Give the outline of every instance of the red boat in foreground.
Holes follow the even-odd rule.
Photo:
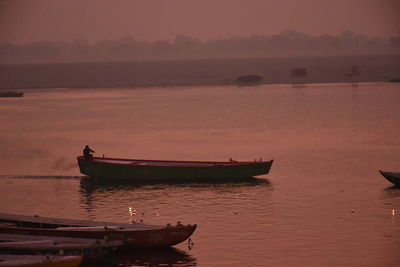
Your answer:
[[[99,222],[80,220],[74,220],[50,218],[35,216],[29,216],[6,214],[0,213],[0,233],[35,235],[71,237],[80,238],[87,238],[105,240],[118,240],[123,242],[123,246],[134,248],[144,248],[167,247],[173,246],[187,240],[193,233],[198,225],[183,225],[179,221],[177,225],[149,225],[141,223],[124,224],[124,223]]]

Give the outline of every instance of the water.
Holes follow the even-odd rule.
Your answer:
[[[381,169],[389,171],[399,171],[400,146],[400,85],[385,83],[362,83],[356,86],[349,84],[318,84],[296,87],[289,85],[266,85],[251,87],[221,86],[122,89],[65,89],[31,90],[21,99],[0,99],[0,116],[2,123],[0,134],[0,212],[68,218],[100,220],[123,222],[134,220],[158,224],[182,222],[199,224],[192,238],[194,245],[190,246],[185,242],[172,249],[141,252],[130,251],[110,256],[102,262],[107,266],[130,262],[135,266],[141,266],[169,264],[173,266],[400,266],[400,190],[392,187],[377,171]],[[275,159],[270,175],[256,179],[234,183],[134,184],[97,183],[80,175],[74,159],[87,143],[101,156],[154,159],[193,160],[238,160]]]

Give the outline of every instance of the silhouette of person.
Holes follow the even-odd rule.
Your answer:
[[[83,155],[85,159],[89,159],[93,157],[93,153],[92,155],[91,152],[95,153],[95,151],[91,149],[90,149],[88,145],[87,144],[83,150]]]

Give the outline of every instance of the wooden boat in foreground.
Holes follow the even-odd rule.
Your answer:
[[[383,177],[384,176],[387,180],[395,185],[400,187],[400,173],[396,172],[388,172],[379,170],[379,171]]]
[[[123,241],[117,240],[109,241],[111,240],[80,238],[50,236],[28,235],[0,233],[0,253],[21,254],[31,254],[35,255],[39,254],[43,255],[48,254],[58,255],[56,254],[69,255],[83,255],[86,260],[95,259],[116,250],[123,245]]]
[[[0,97],[21,97],[25,94],[22,92],[16,92],[12,91],[2,92],[0,90]]]
[[[176,245],[188,239],[196,229],[197,225],[183,225],[179,221],[177,225],[149,225],[141,223],[134,223],[130,224],[106,222],[99,222],[80,220],[74,220],[50,218],[35,216],[16,215],[0,213],[0,233],[33,235],[52,236],[68,237],[97,239],[109,241],[117,240],[122,241],[124,246],[135,248],[144,248],[167,247]]]
[[[86,159],[82,156],[77,157],[80,172],[90,177],[109,179],[151,180],[162,180],[166,181],[175,180],[221,179],[247,178],[261,175],[268,174],[274,160],[269,161],[237,162],[238,161],[216,162],[190,161],[143,160],[135,159],[105,158],[95,157]]]
[[[18,255],[0,254],[0,267],[60,267],[76,267],[80,265],[82,261],[82,256],[73,256],[51,255]]]

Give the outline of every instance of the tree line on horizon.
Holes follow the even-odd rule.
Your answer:
[[[400,35],[387,38],[370,37],[363,34],[358,34],[350,30],[345,31],[336,36],[328,35],[313,36],[292,30],[288,30],[276,35],[267,36],[259,35],[252,35],[248,37],[234,37],[226,39],[213,40],[202,42],[190,36],[179,35],[172,41],[140,41],[128,36],[117,40],[103,40],[92,43],[84,39],[77,39],[72,42],[56,41],[43,41],[19,45],[8,43],[0,43],[0,60],[3,64],[26,63],[81,62],[106,61],[134,61],[157,60],[189,60],[223,58],[281,57],[312,56],[366,55],[375,54],[400,54]]]

